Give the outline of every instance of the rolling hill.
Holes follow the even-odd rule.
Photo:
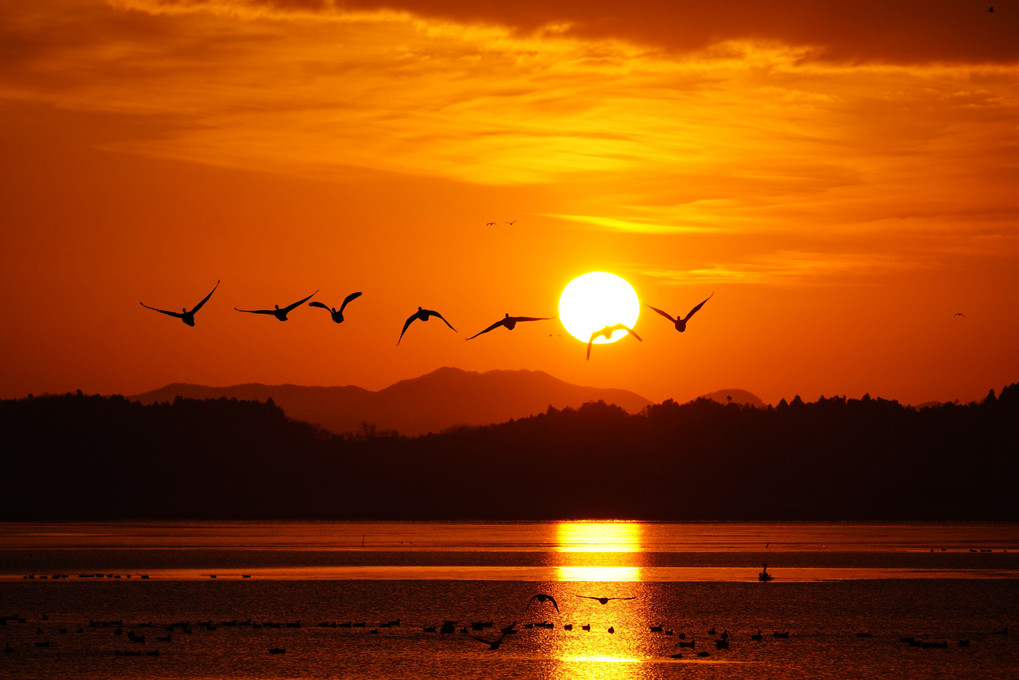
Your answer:
[[[128,398],[143,404],[173,401],[175,397],[198,399],[233,398],[241,400],[274,401],[291,418],[315,424],[335,434],[358,432],[366,422],[380,431],[393,430],[410,437],[455,427],[499,423],[543,412],[550,406],[560,409],[600,400],[634,413],[650,404],[648,400],[628,390],[586,387],[570,384],[541,371],[504,370],[481,373],[445,367],[422,376],[398,382],[379,391],[373,391],[354,386],[335,387],[249,384],[221,387],[176,383]]]

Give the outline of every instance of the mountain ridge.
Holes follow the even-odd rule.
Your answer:
[[[543,371],[523,370],[494,370],[481,373],[450,367],[442,367],[424,375],[399,381],[377,391],[355,386],[306,386],[290,384],[271,385],[252,383],[221,387],[179,382],[128,397],[143,404],[172,401],[177,396],[196,399],[232,398],[261,401],[271,399],[291,418],[314,424],[335,434],[354,432],[366,426],[410,436],[439,432],[454,427],[494,424],[543,412],[548,408],[575,408],[592,401],[604,401],[634,413],[651,404],[649,400],[629,390],[580,386],[565,382]]]

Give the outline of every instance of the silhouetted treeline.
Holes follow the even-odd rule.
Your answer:
[[[732,519],[1018,520],[1019,514],[1013,495],[1019,464],[1014,452],[1019,433],[1019,383],[978,403],[916,409],[881,399],[830,398],[757,409],[703,399],[680,405],[668,400],[634,415],[600,402],[482,428],[465,428],[412,439],[378,433],[366,424],[357,440],[332,437],[310,425],[289,420],[275,404],[222,399],[203,401],[182,399],[146,407],[119,397],[73,395],[0,401],[3,473],[0,477],[0,519],[288,519],[526,519],[600,517],[673,520]]]

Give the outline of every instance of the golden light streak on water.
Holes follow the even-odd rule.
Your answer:
[[[629,522],[599,522],[578,521],[574,522],[561,522],[556,525],[557,539],[557,550],[561,552],[639,552],[643,549],[641,544],[643,525]]]

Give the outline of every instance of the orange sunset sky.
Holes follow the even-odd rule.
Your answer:
[[[0,343],[0,398],[69,391],[133,394],[177,381],[222,385],[252,382],[381,387],[448,365],[470,370],[533,369],[579,384],[630,389],[654,401],[688,399],[721,388],[745,387],[767,400],[869,394],[907,402],[979,398],[1019,378],[1019,3],[959,0],[732,2],[557,0],[41,0],[0,6],[0,213],[4,320]],[[630,280],[642,301],[677,314],[715,293],[683,334],[645,307],[635,327],[644,342],[626,338],[591,354],[555,321],[530,323],[463,341],[504,315],[555,316],[561,289],[577,275],[600,269]],[[337,326],[323,310],[299,307],[286,323],[233,310],[287,305],[319,289],[316,299],[337,307],[348,292],[363,291]],[[175,310],[197,302],[223,280],[192,328],[137,303]],[[420,305],[442,312],[459,334],[434,321],[414,324],[397,347],[402,322]]]

